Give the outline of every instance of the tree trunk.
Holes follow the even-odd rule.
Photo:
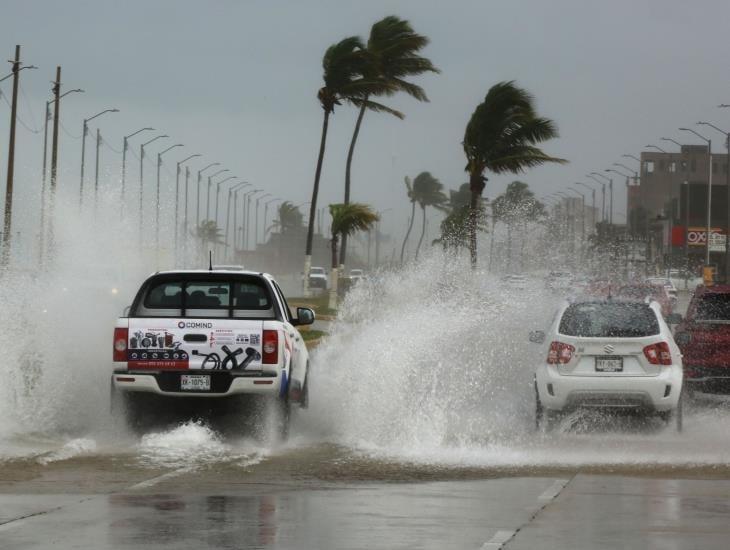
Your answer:
[[[331,240],[331,252],[332,256],[331,261],[331,265],[330,286],[328,307],[331,309],[337,309],[338,289],[338,265],[337,242],[337,235],[333,233]]]
[[[328,123],[330,112],[325,108],[322,130],[320,147],[316,169],[309,215],[303,274],[304,280],[304,292],[305,296],[309,296],[309,271],[311,267],[311,261],[313,242],[313,236],[319,186],[323,161],[326,145],[328,127]]]
[[[469,240],[471,265],[474,270],[477,266],[477,234],[479,201],[484,188],[486,179],[476,170],[470,171],[470,188],[471,194],[470,207]]]
[[[361,125],[366,108],[364,102],[359,113],[349,147],[346,165],[345,184],[345,189],[344,204],[350,204],[351,184],[351,169],[355,146],[358,138]],[[340,263],[344,265],[346,262],[346,256],[348,237],[345,233],[342,237],[339,256],[340,256]],[[369,99],[367,95],[364,100],[365,102]]]
[[[421,205],[423,217],[422,220],[422,231],[415,253],[415,261],[416,259],[417,261],[419,252],[422,242],[424,238],[426,226],[425,206]]]
[[[406,244],[413,226],[415,214],[415,201],[412,201],[412,210],[409,225],[403,242],[401,251],[400,260],[401,266],[404,261],[404,255]]]

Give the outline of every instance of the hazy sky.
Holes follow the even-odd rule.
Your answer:
[[[352,33],[366,37],[372,23],[391,13],[410,20],[416,30],[432,38],[425,52],[443,72],[419,79],[432,101],[422,104],[402,96],[390,102],[408,115],[405,121],[370,113],[366,115],[353,168],[353,200],[371,203],[378,209],[394,208],[384,215],[384,228],[402,233],[408,210],[402,177],[429,170],[451,189],[466,181],[461,141],[466,121],[491,84],[512,78],[535,95],[539,112],[557,122],[562,137],[544,145],[548,152],[571,160],[569,165],[538,168],[519,176],[543,196],[621,160],[621,153],[638,154],[646,143],[659,143],[660,135],[691,142],[675,129],[703,119],[730,128],[730,111],[715,107],[730,100],[727,39],[730,3],[720,0],[621,0],[377,1],[217,1],[3,0],[0,22],[0,55],[10,60],[16,44],[21,44],[23,61],[39,66],[41,70],[22,72],[21,118],[31,126],[39,127],[56,65],[63,66],[64,89],[82,87],[87,93],[71,95],[63,103],[62,122],[71,135],[80,135],[82,119],[111,106],[122,111],[98,119],[103,135],[118,150],[123,135],[151,125],[172,136],[162,145],[180,142],[186,146],[166,156],[168,168],[189,153],[205,154],[198,165],[215,161],[274,195],[300,204],[310,198],[323,114],[315,95],[321,84],[321,58],[327,46]],[[356,112],[344,105],[333,116],[322,182],[321,206],[342,200],[346,151]],[[18,127],[19,208],[35,208],[43,137]],[[78,186],[80,141],[61,133],[62,186]],[[0,186],[4,196],[9,108],[0,101]],[[490,176],[485,195],[492,199],[515,177]],[[105,148],[101,166],[116,177],[119,172],[120,156]],[[625,193],[617,183],[616,211],[625,211]],[[9,80],[0,89],[10,95]]]

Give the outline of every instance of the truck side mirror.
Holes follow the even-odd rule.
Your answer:
[[[309,308],[299,307],[297,309],[297,316],[293,324],[297,326],[308,325],[312,325],[315,319],[315,314],[313,310]]]

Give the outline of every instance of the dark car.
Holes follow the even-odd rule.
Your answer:
[[[711,287],[698,287],[689,305],[685,319],[676,327],[675,339],[683,355],[685,386],[689,391],[695,390],[711,393],[730,393],[730,285],[720,285]]]

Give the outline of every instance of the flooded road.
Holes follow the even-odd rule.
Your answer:
[[[683,434],[656,418],[615,418],[596,413],[573,413],[552,432],[535,431],[532,374],[543,348],[527,343],[528,331],[546,328],[561,296],[547,292],[537,279],[526,289],[504,288],[493,276],[470,273],[435,256],[419,267],[382,277],[351,292],[330,335],[314,353],[309,410],[295,410],[290,439],[281,443],[263,426],[252,425],[252,418],[241,418],[240,429],[228,430],[187,418],[137,435],[110,413],[108,393],[112,322],[121,305],[96,302],[66,312],[70,318],[60,325],[55,316],[28,318],[39,285],[54,286],[48,281],[17,283],[34,288],[26,301],[16,301],[8,294],[6,315],[22,319],[17,329],[1,335],[7,353],[2,365],[6,383],[0,387],[0,529],[1,548],[44,548],[52,541],[60,548],[220,547],[225,548],[524,548],[606,547],[602,532],[612,523],[600,519],[617,514],[626,531],[647,534],[641,523],[672,512],[679,523],[663,532],[661,548],[681,548],[670,535],[698,512],[718,534],[714,521],[726,514],[720,499],[729,497],[730,451],[726,434],[730,405],[726,399],[705,400],[686,410]],[[583,509],[585,499],[591,500],[596,531],[577,545],[573,517]],[[552,533],[554,546],[524,541],[547,513],[559,515]],[[702,548],[712,548],[712,536]]]

